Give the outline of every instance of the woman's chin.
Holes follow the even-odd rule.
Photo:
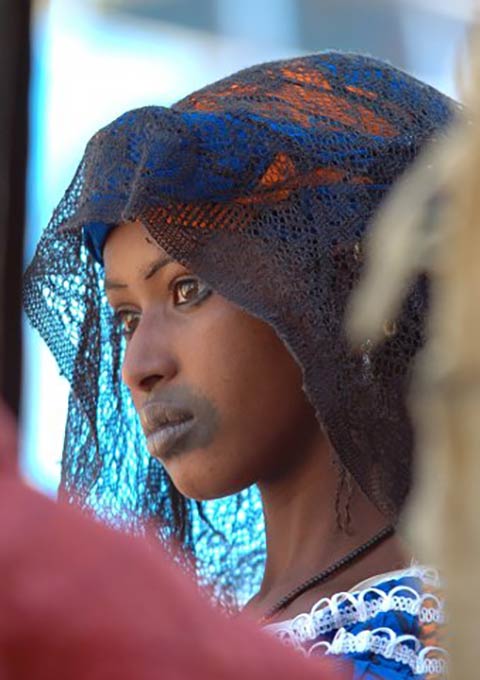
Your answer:
[[[205,466],[198,466],[188,465],[186,461],[175,461],[174,464],[166,466],[166,469],[174,486],[181,494],[187,498],[198,501],[204,501],[217,499],[238,493],[251,484],[249,483],[239,484],[239,476],[223,476],[219,474],[219,470],[209,471],[205,469]]]

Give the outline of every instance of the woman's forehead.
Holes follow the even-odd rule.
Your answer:
[[[156,243],[140,221],[124,222],[111,230],[106,241],[103,254],[106,278],[119,278],[125,275],[125,272],[147,270],[150,265],[160,259],[174,261],[163,248]]]
[[[112,261],[123,254],[145,253],[147,255],[168,255],[164,249],[155,241],[141,222],[137,221],[131,221],[123,222],[111,230],[106,240],[103,254],[106,266],[108,261]]]

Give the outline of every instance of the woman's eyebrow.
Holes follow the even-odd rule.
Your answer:
[[[140,271],[140,276],[143,276],[143,280],[148,280],[157,272],[168,264],[175,261],[169,256],[162,255]],[[105,290],[120,289],[128,288],[128,285],[123,283],[111,280],[112,279],[105,278]]]
[[[168,264],[175,261],[171,257],[163,255],[153,262],[142,272],[143,274],[144,280],[148,280],[157,272],[162,268]]]

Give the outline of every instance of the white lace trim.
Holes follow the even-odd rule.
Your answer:
[[[393,588],[387,593],[376,587],[386,580],[398,580],[410,577],[418,578],[427,585],[438,587],[440,583],[437,571],[429,568],[414,566],[402,571],[384,575],[377,581],[368,580],[377,584],[364,589],[338,593],[329,598],[325,597],[318,601],[309,612],[302,613],[290,620],[266,625],[265,629],[284,641],[298,647],[336,629],[341,629],[346,626],[371,619],[381,612],[395,611],[406,612],[417,617],[421,623],[445,623],[444,602],[432,593],[419,594],[415,589],[401,584]],[[366,602],[366,597],[373,594],[377,596]]]
[[[324,649],[325,654],[344,654],[371,652],[407,665],[416,674],[445,675],[447,670],[446,651],[439,647],[429,646],[423,648],[419,640],[414,635],[398,635],[386,626],[369,631],[365,630],[357,634],[348,633],[345,629],[340,629],[331,642],[320,642],[313,645],[308,652],[310,656],[315,650]]]

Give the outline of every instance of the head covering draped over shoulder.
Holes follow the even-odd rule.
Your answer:
[[[178,508],[171,500],[171,484],[160,463],[148,456],[132,404],[120,376],[123,345],[103,291],[102,249],[109,231],[123,221],[140,220],[161,247],[231,301],[271,325],[301,367],[305,390],[342,463],[374,503],[387,515],[396,519],[409,489],[411,473],[412,431],[404,401],[411,360],[423,340],[422,319],[427,301],[426,281],[417,280],[395,324],[385,324],[386,339],[381,349],[352,351],[344,335],[343,322],[344,307],[362,266],[362,241],[368,222],[385,193],[427,141],[435,138],[451,118],[456,105],[441,93],[383,62],[364,56],[331,52],[254,66],[196,92],[170,108],[151,106],[128,112],[97,133],[89,143],[76,174],[41,239],[25,279],[25,310],[52,350],[71,387],[62,470],[62,493],[110,521],[127,523],[137,529],[158,521],[160,537],[169,538]],[[254,487],[228,499],[198,504],[185,500],[182,540],[195,556],[200,580],[217,584],[217,596],[235,590],[241,601],[257,588],[264,561],[261,503]]]

